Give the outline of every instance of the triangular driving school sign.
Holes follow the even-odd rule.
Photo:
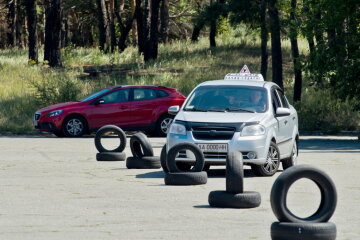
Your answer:
[[[241,74],[250,74],[250,71],[248,67],[246,66],[248,65],[244,65],[241,70],[240,73]]]

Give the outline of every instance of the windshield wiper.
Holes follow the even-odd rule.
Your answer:
[[[232,107],[224,109],[228,112],[244,112],[255,113],[255,111],[253,111],[245,109],[239,108]]]
[[[206,112],[209,110],[197,108],[192,108],[186,109],[186,108],[183,110],[187,111],[202,112]]]
[[[227,110],[223,109],[209,109],[206,111],[211,112],[224,112]]]

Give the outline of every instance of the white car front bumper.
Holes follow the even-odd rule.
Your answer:
[[[205,163],[212,165],[226,165],[226,158],[227,154],[233,152],[239,152],[243,157],[243,162],[246,164],[256,164],[260,165],[265,163],[268,150],[267,140],[266,135],[256,136],[250,136],[244,137],[240,136],[240,132],[235,132],[231,140],[203,140],[195,139],[191,131],[186,131],[186,135],[181,135],[168,133],[167,138],[167,151],[172,147],[180,143],[185,143],[183,142],[198,144],[228,144],[228,152],[226,153],[216,153],[204,152],[205,158]],[[249,152],[254,152],[257,156],[253,159],[249,159],[247,155]],[[181,160],[177,158],[177,161],[189,162],[194,161],[193,159],[181,158]]]

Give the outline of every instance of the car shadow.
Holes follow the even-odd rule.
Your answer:
[[[299,145],[299,149],[301,150],[312,151],[310,150],[317,151],[331,152],[348,153],[360,153],[360,141],[347,139],[324,139],[311,138],[307,139],[300,139]]]

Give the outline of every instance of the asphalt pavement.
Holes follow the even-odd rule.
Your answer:
[[[276,220],[270,205],[270,192],[273,183],[282,170],[272,177],[254,177],[249,167],[245,167],[244,189],[248,191],[257,191],[261,193],[262,201],[260,207],[252,209],[229,209],[213,208],[208,205],[208,193],[214,190],[225,190],[225,167],[218,167],[210,170],[208,184],[196,186],[164,186],[164,175],[161,169],[128,170],[123,162],[97,162],[95,156],[97,151],[92,137],[76,139],[49,137],[0,137],[0,239],[9,240],[36,240],[125,239],[270,239],[270,224]],[[338,195],[338,204],[334,216],[329,220],[337,225],[338,240],[360,240],[360,182],[359,178],[360,166],[360,144],[356,137],[309,136],[301,138],[300,145],[299,164],[310,164],[327,172],[336,184]],[[291,188],[288,199],[289,208],[296,214],[308,216],[316,210],[320,202],[320,192],[310,180],[300,180]],[[155,155],[159,155],[165,138],[150,138]],[[132,156],[128,145],[125,151],[127,155]]]

